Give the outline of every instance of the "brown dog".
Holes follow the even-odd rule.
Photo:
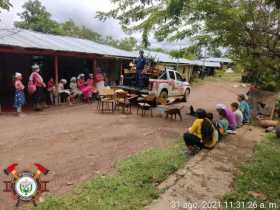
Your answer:
[[[184,106],[180,107],[174,107],[170,108],[165,111],[166,117],[166,119],[168,119],[170,115],[172,120],[173,119],[175,118],[176,121],[177,117],[177,114],[182,122],[182,118],[181,111],[184,107]]]

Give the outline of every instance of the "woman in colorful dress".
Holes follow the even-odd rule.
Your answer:
[[[77,99],[81,98],[82,94],[83,95],[79,88],[78,89],[77,83],[77,79],[74,77],[72,77],[70,81],[70,86],[69,84],[71,95],[71,96],[73,99]]]
[[[96,87],[98,91],[105,88],[105,79],[101,69],[98,67],[96,71],[97,71],[95,78]]]
[[[20,73],[16,73],[15,76],[15,98],[14,105],[16,109],[18,116],[23,116],[22,113],[22,108],[25,103],[25,99],[24,88],[25,88],[22,82],[22,74]]]
[[[96,98],[97,92],[98,92],[95,86],[94,74],[93,76],[93,74],[89,74],[89,78],[87,80],[87,84],[89,88],[90,88],[92,93],[92,97],[93,99]]]
[[[84,98],[87,100],[91,98],[92,96],[92,89],[88,86],[86,81],[85,80],[85,76],[84,74],[80,74],[78,77],[78,79],[77,83],[78,87],[83,94]]]
[[[36,64],[32,66],[32,74],[30,75],[29,82],[29,89],[32,89],[31,86],[33,87],[33,94],[30,90],[30,92],[32,96],[33,106],[36,111],[42,110],[45,105],[46,107],[46,100],[45,91],[46,85],[43,80],[43,79],[39,73],[40,71],[40,67]]]

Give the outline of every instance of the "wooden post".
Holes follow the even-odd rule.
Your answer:
[[[54,59],[54,73],[55,85],[56,89],[58,88],[59,76],[58,61],[58,56],[55,56]],[[58,105],[59,103],[59,99],[57,98],[59,98],[55,93],[55,104]]]
[[[121,60],[121,70],[120,74],[123,75],[124,75],[124,73],[123,64]]]
[[[58,70],[59,72],[58,67],[58,56],[55,56],[54,59],[54,73],[55,81],[55,85],[58,86],[59,79],[59,75]]]

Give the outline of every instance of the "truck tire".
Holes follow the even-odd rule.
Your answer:
[[[166,90],[162,90],[159,96],[159,97],[167,100],[168,98],[168,91]]]
[[[185,102],[189,101],[188,100],[188,98],[190,94],[190,89],[188,89],[190,88],[186,89],[183,100]]]

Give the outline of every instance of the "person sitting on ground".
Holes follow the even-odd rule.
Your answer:
[[[22,82],[22,74],[20,73],[16,73],[15,76],[15,98],[14,105],[16,109],[18,116],[23,116],[22,113],[22,107],[25,103],[25,97],[24,90],[25,88]]]
[[[236,118],[237,124],[237,128],[238,128],[242,127],[243,123],[243,114],[239,108],[239,104],[235,102],[236,103],[232,103],[231,105],[231,109],[234,113]]]
[[[66,101],[65,100],[70,104],[68,105],[72,105],[70,95],[70,91],[65,89],[65,85],[67,84],[67,80],[63,79],[61,79],[58,85],[58,93],[62,101]]]
[[[248,124],[250,122],[251,116],[251,111],[250,106],[247,101],[246,102],[245,96],[244,94],[240,94],[239,96],[238,94],[238,100],[240,104],[239,103],[239,108],[243,114],[243,124]]]
[[[229,130],[235,131],[237,126],[236,118],[234,113],[230,110],[223,104],[218,104],[216,107],[216,109],[219,113],[219,110],[223,109],[224,111],[225,109],[226,115],[226,119],[228,120],[229,124]]]
[[[193,124],[192,127],[188,128],[187,132],[184,135],[184,140],[186,145],[192,154],[196,153],[195,152],[195,147],[198,147],[200,150],[204,148],[211,149],[215,146],[218,140],[216,137],[215,132],[215,128],[212,122],[207,118],[206,117],[206,111],[202,109],[198,109],[197,111],[196,109],[196,119]]]
[[[53,78],[50,78],[50,79],[47,84],[47,89],[49,94],[49,98],[52,105],[56,104],[55,103],[55,94],[56,96],[55,91],[56,93],[55,83]]]
[[[218,111],[217,109],[219,116],[219,118],[217,122],[217,125],[216,125],[218,129],[219,135],[219,139],[223,139],[221,138],[226,135],[229,127],[229,123],[227,119],[226,111],[223,109],[219,109]]]

